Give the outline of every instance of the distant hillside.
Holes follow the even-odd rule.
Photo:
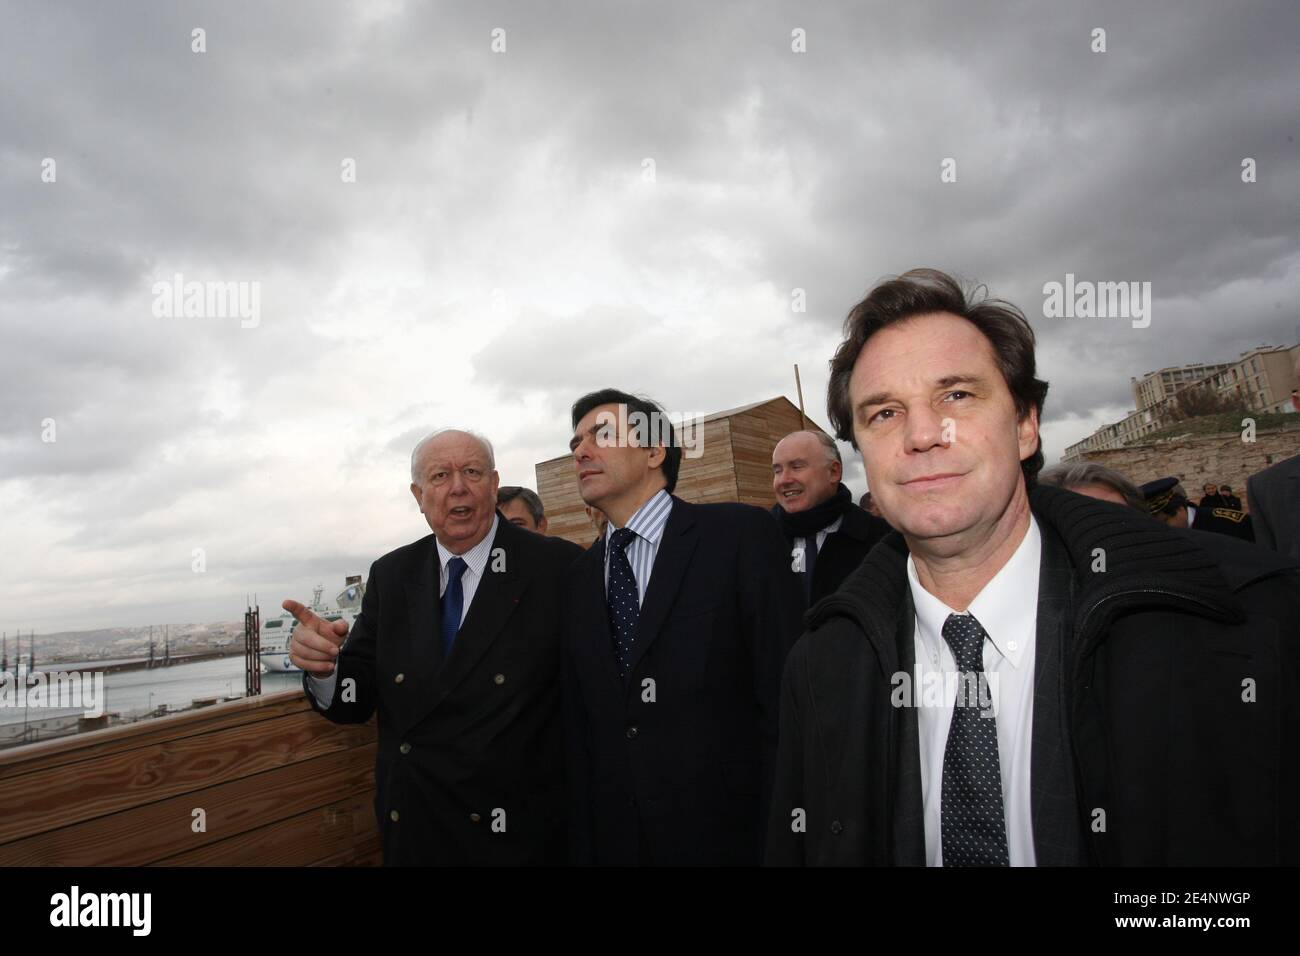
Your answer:
[[[1249,417],[1255,420],[1256,433],[1281,430],[1289,425],[1300,425],[1300,415],[1281,413],[1229,412],[1187,419],[1143,436],[1128,444],[1137,445],[1176,437],[1210,435],[1243,430],[1242,420]]]
[[[46,663],[105,660],[148,657],[151,628],[143,626],[42,634],[35,633],[35,651],[38,668]],[[173,655],[213,650],[243,640],[243,620],[231,622],[153,626],[152,633],[156,656],[162,656],[165,638]],[[15,634],[9,633],[5,639],[5,650],[11,662],[15,658],[16,648]],[[21,652],[24,659],[28,656],[31,638],[25,631],[21,638]]]

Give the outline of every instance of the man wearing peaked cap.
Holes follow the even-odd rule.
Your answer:
[[[1187,528],[1232,536],[1253,543],[1254,537],[1250,517],[1240,509],[1223,506],[1205,508],[1193,506],[1189,501],[1178,479],[1174,477],[1166,477],[1146,483],[1141,488],[1149,513],[1154,517],[1175,528]]]

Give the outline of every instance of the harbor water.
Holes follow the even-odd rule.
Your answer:
[[[130,717],[140,716],[164,706],[170,711],[189,709],[196,700],[209,700],[243,695],[245,690],[244,656],[235,655],[206,661],[104,673],[104,712]],[[82,711],[48,707],[26,708],[19,706],[0,706],[0,725],[78,715]],[[302,673],[264,672],[261,676],[263,694],[301,687]],[[51,663],[37,667],[39,671],[58,672],[79,671],[85,678],[108,661],[71,663]]]

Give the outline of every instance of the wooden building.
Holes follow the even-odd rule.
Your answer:
[[[699,457],[683,457],[675,494],[684,500],[697,503],[708,502],[737,501],[768,508],[776,502],[772,489],[771,454],[781,438],[804,427],[821,433],[825,430],[810,419],[802,425],[799,409],[782,395],[771,399],[707,415],[700,422],[696,435],[702,435]],[[596,532],[587,517],[578,490],[572,455],[566,454],[535,465],[537,489],[549,521],[548,532],[585,546],[593,541]]]

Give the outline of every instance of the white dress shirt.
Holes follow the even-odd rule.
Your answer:
[[[661,489],[641,506],[624,526],[637,535],[625,549],[637,585],[639,605],[643,605],[646,592],[664,530],[672,509],[673,499],[666,490]],[[605,584],[608,593],[610,546],[614,525],[612,521],[607,524],[605,539]]]
[[[463,595],[461,618],[461,624],[465,620],[489,559],[498,527],[499,517],[494,514],[491,526],[482,540],[471,549],[459,556],[466,562],[466,568],[460,577]],[[328,707],[333,698],[337,675],[337,667],[323,678],[308,673],[308,685],[313,695],[322,707]],[[448,564],[455,555],[439,541],[435,541],[439,562],[439,597],[444,596],[448,583]],[[437,632],[430,634],[430,640],[439,640]],[[351,637],[350,632],[343,645],[344,649]]]
[[[842,523],[843,517],[842,515],[816,533],[816,540],[817,550],[819,555],[824,547],[825,541],[829,534],[838,531]],[[792,543],[792,557],[797,554],[803,552],[806,547],[806,539],[802,537],[795,537]]]
[[[1030,800],[1032,723],[1034,688],[1037,601],[1042,537],[1032,514],[1028,531],[1013,555],[972,601],[968,609],[989,635],[984,644],[983,664],[995,710],[999,760],[1010,866],[1034,866],[1035,862]],[[941,799],[943,760],[958,686],[956,661],[942,634],[943,623],[954,611],[923,588],[910,555],[907,561],[908,581],[916,610],[914,640],[916,663],[914,699],[924,702],[924,689],[942,684],[942,705],[917,706],[922,796],[927,866],[942,866]]]

